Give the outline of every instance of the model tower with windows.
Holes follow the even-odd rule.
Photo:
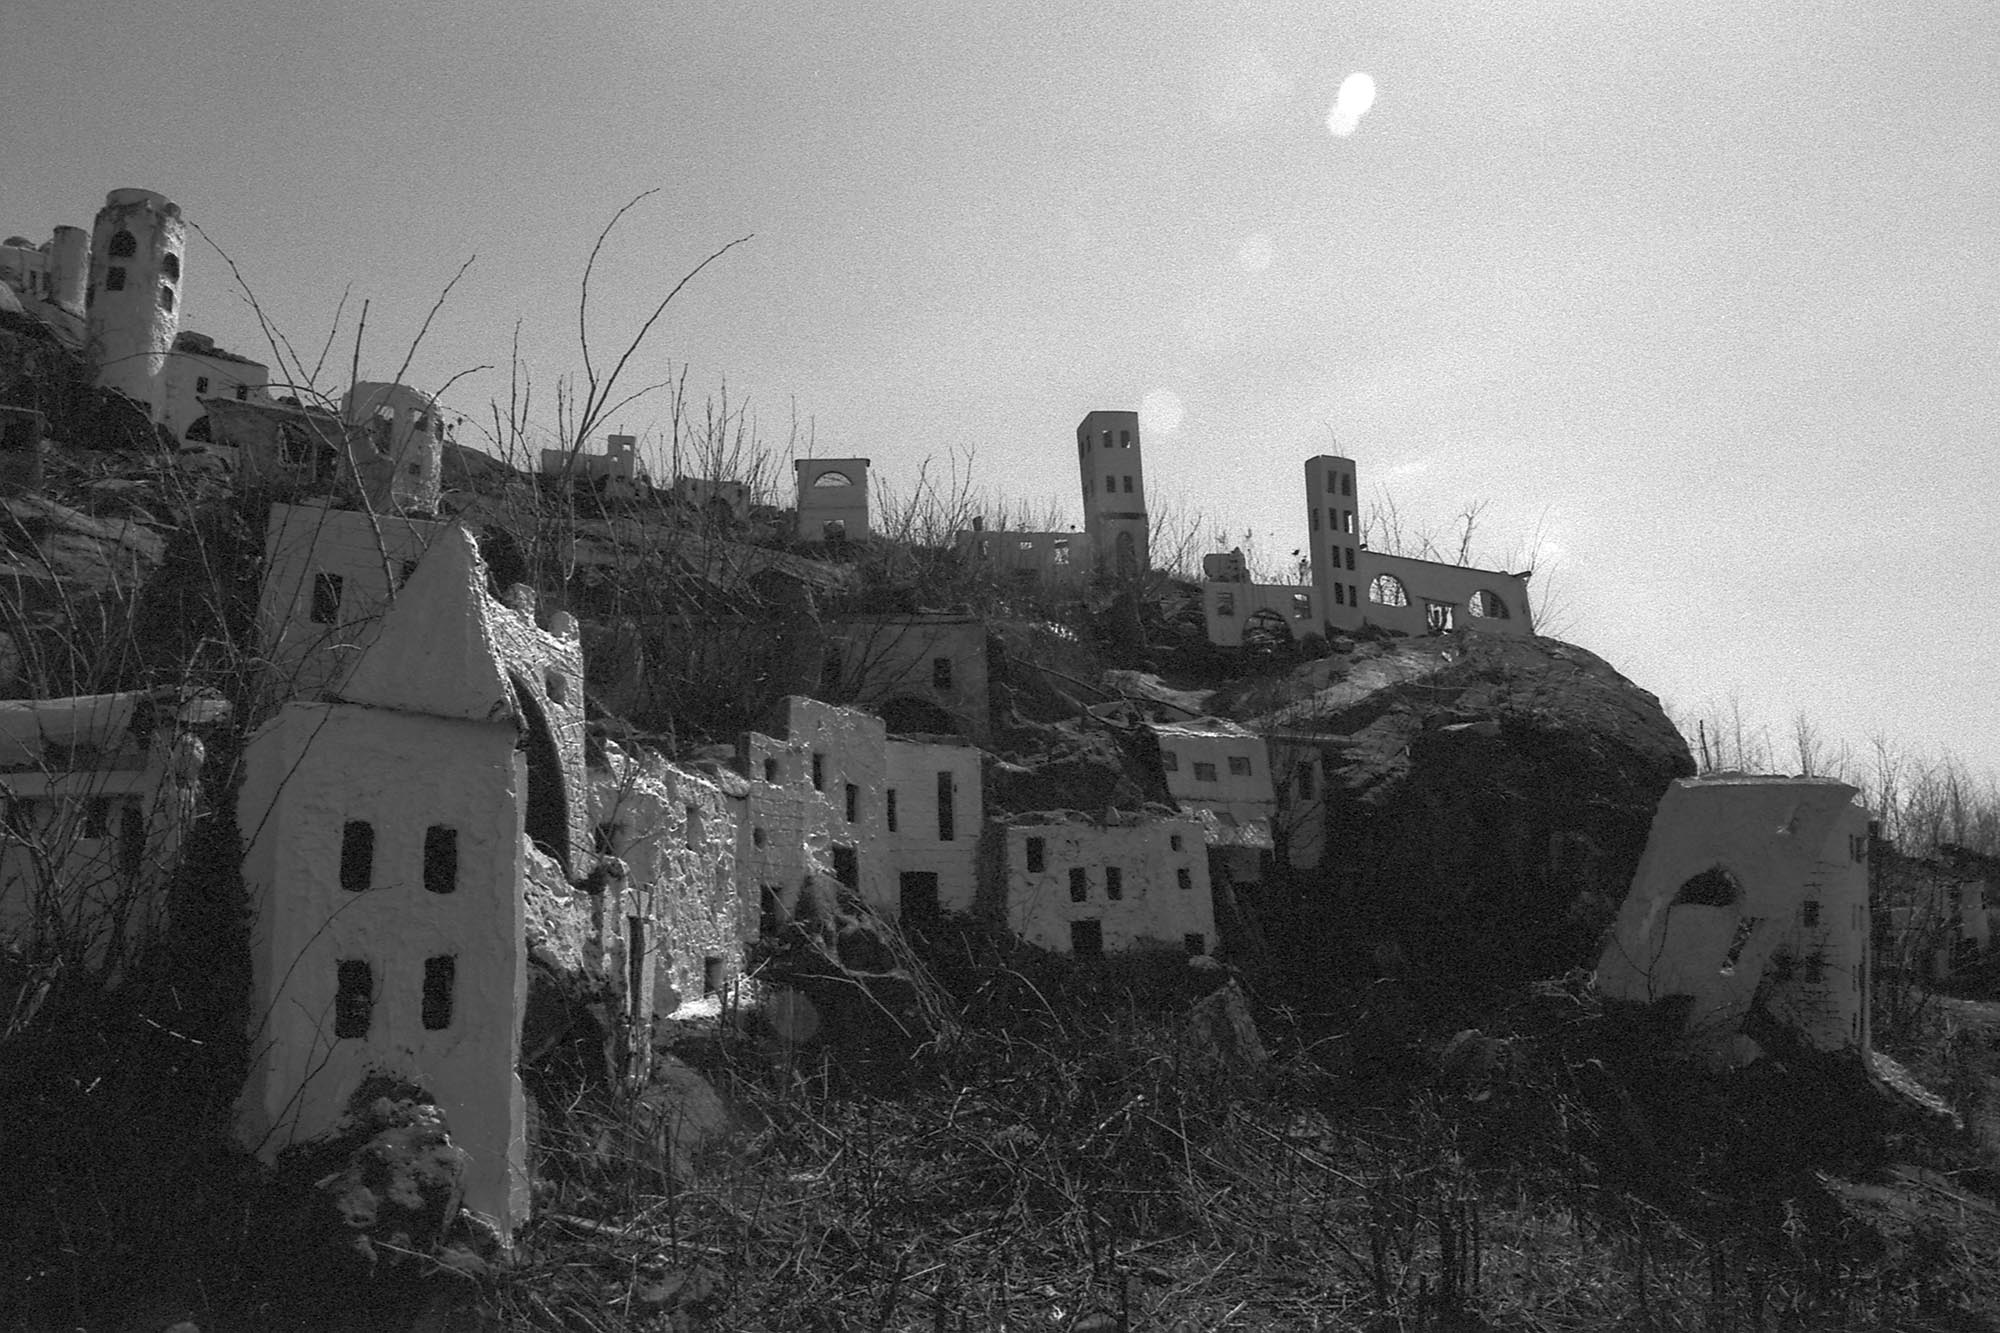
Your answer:
[[[1076,430],[1086,532],[1096,573],[1128,579],[1149,569],[1149,527],[1145,501],[1143,457],[1137,412],[1099,410],[1087,414]]]
[[[144,406],[151,418],[158,420],[165,406],[165,372],[180,323],[185,233],[179,207],[154,191],[127,188],[112,191],[95,219],[90,256],[90,283],[86,294],[88,353],[99,388],[114,389]]]
[[[465,1202],[510,1232],[528,1213],[524,1096],[515,1070],[526,991],[526,873],[530,845],[540,846],[574,875],[580,828],[587,828],[587,792],[582,788],[580,647],[566,616],[547,633],[488,593],[486,569],[469,534],[452,527],[437,537],[383,617],[378,635],[327,699],[289,702],[249,743],[238,817],[251,842],[243,868],[252,903],[253,1068],[239,1108],[239,1134],[263,1157],[335,1127],[366,1078],[378,1074],[418,1086],[444,1111],[452,1138],[468,1155]]]
[[[1355,461],[1346,457],[1323,455],[1307,459],[1305,470],[1311,578],[1314,624],[1345,630],[1356,629],[1364,622],[1359,590],[1366,581],[1357,565],[1360,544]]]

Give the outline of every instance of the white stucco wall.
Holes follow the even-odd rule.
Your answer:
[[[869,534],[868,492],[870,459],[862,458],[795,459],[797,487],[797,534],[801,541],[816,542],[827,540],[826,525],[833,522],[844,523],[846,540],[857,540]]]
[[[886,744],[886,789],[894,793],[895,827],[886,831],[886,845],[900,914],[902,876],[906,873],[936,874],[940,910],[944,912],[971,913],[977,890],[978,841],[984,825],[981,752],[968,745],[890,739]],[[940,819],[940,774],[950,774],[950,840],[943,839],[944,827]]]
[[[1598,986],[1607,997],[1638,1002],[1692,995],[1689,1031],[1706,1036],[1733,1035],[1762,984],[1772,1013],[1821,1049],[1868,1048],[1869,933],[1867,812],[1853,803],[1855,788],[1827,779],[1730,776],[1676,781],[1662,799],[1630,892],[1597,969]],[[1690,880],[1716,867],[1729,874],[1742,891],[1727,907],[1675,901]]]
[[[443,425],[434,399],[404,384],[359,381],[343,395],[342,418],[365,443],[352,446],[372,504],[381,509],[426,514],[436,513],[440,493]]]
[[[885,843],[886,732],[882,720],[859,710],[830,705],[801,695],[785,699],[787,738],[801,749],[795,780],[821,807],[820,819],[829,842],[829,864],[838,866],[837,847],[854,847],[858,872],[857,892],[875,910],[894,914],[898,887],[889,865]],[[848,818],[848,787],[853,787],[853,819]],[[819,781],[814,781],[814,756],[819,756]]]
[[[427,1089],[445,1113],[453,1140],[469,1154],[465,1202],[509,1230],[527,1217],[525,1105],[515,1067],[526,988],[521,821],[526,775],[510,719],[478,721],[335,703],[294,703],[254,735],[247,749],[239,816],[249,847],[243,868],[252,903],[252,1072],[239,1107],[239,1136],[268,1161],[288,1143],[331,1129],[365,1076],[379,1069]],[[366,963],[373,989],[365,1036],[337,1036],[336,1001],[342,964]],[[457,872],[449,894],[426,888],[426,837],[433,826],[455,830]],[[424,1024],[427,961],[455,959],[449,1023],[436,1031]],[[343,888],[342,871],[350,821],[373,827],[366,888]]]
[[[1416,635],[1431,632],[1433,614],[1441,619],[1448,608],[1451,629],[1529,636],[1534,631],[1526,578],[1519,575],[1365,551],[1359,553],[1356,585],[1365,601],[1361,611],[1362,622]],[[1375,582],[1379,575],[1397,579],[1409,604],[1398,608],[1374,599],[1377,594],[1388,590]],[[1488,615],[1476,614],[1477,606],[1490,607]],[[1482,592],[1494,601],[1473,600]]]
[[[1169,793],[1179,802],[1229,814],[1246,823],[1271,818],[1276,807],[1269,749],[1262,737],[1224,719],[1202,718],[1180,723],[1151,725],[1151,730],[1159,745]]]
[[[1039,583],[1060,584],[1086,577],[1091,568],[1088,534],[1078,530],[1055,532],[981,529],[958,531],[953,538],[955,546],[966,562],[998,578],[1027,578]]]
[[[357,660],[360,650],[373,642],[392,593],[446,524],[320,506],[273,504],[267,524],[265,576],[260,597],[260,634],[265,658],[279,697],[312,697],[337,683]],[[340,578],[339,601],[331,624],[314,621],[316,576],[323,573]]]
[[[247,358],[200,350],[205,341],[183,333],[166,361],[162,377],[162,408],[160,418],[179,442],[186,445],[188,430],[209,413],[202,399],[219,398],[237,401],[252,399],[267,400],[268,367]],[[209,435],[215,436],[212,420]]]
[[[1002,826],[1007,921],[1011,929],[1028,943],[1059,953],[1072,952],[1072,922],[1098,921],[1105,953],[1144,948],[1184,950],[1186,936],[1201,934],[1205,951],[1215,947],[1215,923],[1206,855],[1199,823],[1189,819],[1146,816],[1123,817],[1109,824],[1080,815],[1053,813],[1038,820],[1017,819]],[[1072,900],[1070,871],[1081,869],[1086,887],[1084,902]],[[1106,870],[1115,867],[1122,873],[1122,898],[1109,897]],[[1041,871],[1030,870],[1030,840],[1042,841]]]
[[[1261,623],[1278,630],[1281,621],[1283,632],[1295,639],[1322,629],[1312,612],[1311,585],[1272,585],[1230,581],[1210,581],[1202,585],[1205,630],[1210,643],[1231,648],[1242,644],[1253,617],[1266,613]]]
[[[120,189],[110,192],[93,225],[87,323],[87,353],[98,387],[116,390],[142,404],[157,421],[164,406],[163,372],[180,321],[187,246],[180,209],[162,195],[143,189]],[[128,232],[135,242],[131,256],[112,255],[114,237]]]

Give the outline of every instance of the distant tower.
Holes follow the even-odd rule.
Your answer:
[[[85,295],[89,281],[90,236],[80,227],[60,225],[55,227],[49,249],[49,300],[75,314],[81,315],[84,310]]]
[[[1149,569],[1149,525],[1146,511],[1143,460],[1137,412],[1124,411],[1092,411],[1078,424],[1077,440],[1086,528],[1094,569],[1100,574],[1130,578]]]
[[[800,540],[808,542],[857,540],[868,535],[868,471],[871,460],[863,458],[796,459],[794,464],[798,484],[797,533]]]
[[[183,276],[184,229],[179,207],[157,193],[141,189],[112,190],[95,220],[91,249],[90,284],[84,301],[88,311],[88,352],[99,388],[116,389],[144,406],[157,420],[164,404],[164,372],[179,326]]]
[[[443,425],[435,400],[417,390],[396,383],[357,382],[343,398],[343,419],[350,428],[350,449],[371,507],[382,512],[436,513],[440,497]]]
[[[1357,572],[1357,557],[1360,540],[1357,507],[1357,473],[1354,461],[1345,457],[1321,455],[1306,460],[1305,473],[1313,608],[1316,624],[1341,629],[1357,629],[1363,621],[1359,590],[1366,581]]]

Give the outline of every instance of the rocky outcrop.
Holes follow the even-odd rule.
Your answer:
[[[1584,649],[1547,639],[1464,634],[1356,643],[1282,677],[1219,692],[1214,707],[1270,737],[1282,782],[1306,756],[1318,755],[1326,853],[1301,886],[1308,934],[1357,954],[1385,941],[1398,944],[1417,975],[1507,984],[1587,965],[1631,883],[1657,804],[1670,782],[1695,771],[1688,747],[1652,696]]]

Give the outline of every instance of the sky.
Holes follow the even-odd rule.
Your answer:
[[[342,0],[329,5],[14,0],[0,26],[0,123],[10,130],[0,230],[42,240],[58,222],[87,226],[108,189],[141,185],[169,195],[231,259],[268,317],[312,363],[333,335],[322,388],[344,383],[359,302],[369,300],[362,378],[392,377],[443,286],[472,258],[405,375],[475,421],[505,397],[516,326],[546,427],[556,378],[580,371],[576,293],[591,243],[619,206],[648,189],[599,258],[588,321],[600,363],[704,256],[747,235],[677,297],[627,372],[632,388],[684,373],[696,396],[727,390],[779,447],[797,419],[821,456],[865,455],[893,487],[957,456],[988,494],[1079,517],[1073,430],[1087,410],[1142,407],[1150,507],[1277,565],[1305,539],[1303,460],[1328,451],[1355,458],[1366,498],[1439,535],[1481,502],[1474,552],[1492,566],[1533,567],[1543,626],[1599,653],[1679,714],[1732,707],[1781,736],[1797,712],[1859,751],[1872,736],[1988,774],[2000,770],[1994,624],[2000,588],[2000,13],[1984,0],[1911,4],[1321,3],[1144,0],[1017,6],[883,0],[864,6]],[[271,361],[242,287],[199,241],[188,259],[183,325]],[[657,439],[666,421],[655,396],[606,425]]]

